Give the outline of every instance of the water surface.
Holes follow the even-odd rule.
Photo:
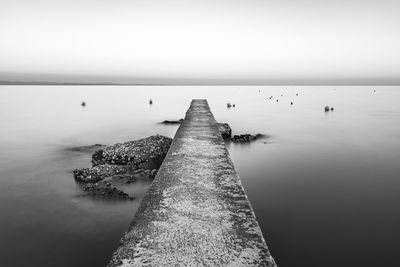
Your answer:
[[[235,134],[248,133],[268,134],[268,138],[248,144],[226,144],[250,200],[270,249],[279,266],[398,266],[397,252],[400,238],[400,164],[400,126],[400,87],[338,87],[236,86],[222,87],[56,86],[0,86],[0,237],[0,257],[3,266],[105,266],[120,240],[151,181],[137,182],[133,185],[137,198],[134,202],[107,201],[85,197],[71,175],[72,169],[90,166],[90,154],[71,151],[67,148],[98,143],[109,144],[137,139],[158,133],[173,137],[178,126],[161,126],[160,121],[183,118],[192,98],[207,98],[216,119],[230,124]],[[333,106],[335,110],[326,114],[323,110],[325,105]],[[236,103],[236,107],[227,109],[226,102]],[[81,101],[87,102],[86,108],[80,105]],[[149,105],[149,98],[153,98],[153,105]]]

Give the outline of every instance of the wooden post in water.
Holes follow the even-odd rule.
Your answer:
[[[178,130],[167,155],[150,188],[143,199],[140,206],[135,215],[130,227],[123,238],[120,246],[113,255],[109,266],[267,266],[277,266],[270,254],[250,204],[229,155],[208,104],[206,100],[193,100],[184,120]]]

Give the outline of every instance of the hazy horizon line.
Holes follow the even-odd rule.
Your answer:
[[[400,86],[400,83],[340,83],[91,83],[57,82],[16,82],[0,81],[0,86],[75,86],[73,85],[80,86]]]
[[[163,86],[232,86],[274,86],[278,85],[297,86],[366,86],[393,86],[400,85],[400,79],[393,77],[370,78],[362,77],[327,78],[296,78],[292,77],[280,78],[237,78],[235,79],[223,77],[219,78],[165,77],[142,77],[107,75],[65,74],[58,74],[54,73],[50,74],[28,73],[0,73],[0,85],[110,85]]]

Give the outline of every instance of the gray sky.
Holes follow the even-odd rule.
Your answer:
[[[0,80],[34,80],[122,82],[155,83],[352,83],[400,83],[400,0],[338,0],[334,1],[300,0],[131,0],[95,0],[0,0]]]

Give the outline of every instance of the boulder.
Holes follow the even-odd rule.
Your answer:
[[[112,198],[125,199],[132,199],[134,198],[116,187],[134,182],[138,179],[143,178],[155,179],[154,178],[167,153],[172,142],[172,139],[161,135],[156,135],[147,138],[113,145],[97,150],[92,156],[93,168],[87,168],[77,169],[73,171],[76,181],[80,183],[84,191],[89,195]]]
[[[230,126],[226,123],[218,123],[218,129],[224,139],[227,139],[231,138],[232,130]]]
[[[116,144],[96,151],[92,156],[92,162],[94,166],[105,164],[124,165],[129,165],[135,169],[139,168],[146,169],[150,169],[159,168],[167,153],[172,142],[172,139],[161,135],[156,135],[145,138],[139,140]]]

